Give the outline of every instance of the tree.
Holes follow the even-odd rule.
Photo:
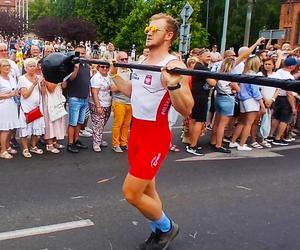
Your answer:
[[[43,17],[50,16],[51,14],[50,5],[50,1],[48,0],[35,0],[29,2],[29,23],[33,23],[35,22],[39,19]]]
[[[252,19],[251,26],[250,43],[253,43],[257,40],[259,31],[265,28],[270,29],[277,29],[279,25],[280,5],[282,1],[274,0],[256,0],[253,6]],[[241,46],[243,43],[245,27],[245,23],[247,8],[247,0],[230,0],[230,7],[228,24],[227,37],[227,46],[228,48],[232,46],[237,47]],[[220,44],[221,40],[222,32],[224,9],[224,0],[216,0],[212,1],[210,0],[209,16],[208,23],[209,21],[208,31],[210,35],[210,44]],[[201,9],[200,22],[205,23],[206,21],[206,12],[207,0],[203,0],[203,6],[206,7]]]
[[[137,2],[136,7],[132,10],[127,18],[123,20],[121,29],[114,40],[117,46],[121,48],[130,48],[133,43],[141,50],[145,43],[145,38],[144,29],[149,19],[152,15],[160,12],[164,12],[169,14],[174,17],[178,17],[180,12],[184,5],[186,1],[178,0],[149,0],[147,1],[141,0]],[[189,1],[195,10],[189,22],[191,23],[191,39],[192,37],[191,45],[194,47],[201,47],[207,45],[208,40],[208,36],[202,27],[201,23],[198,22],[200,13],[199,10],[201,1],[193,0],[194,1]],[[178,46],[178,40],[173,47],[174,50],[177,50]]]
[[[66,19],[65,19],[61,26],[61,28],[62,36],[68,40],[74,41],[74,40],[78,42],[81,41],[92,40],[92,41],[96,40],[97,32],[96,34],[96,29],[95,25],[87,21],[77,17],[70,17]]]
[[[18,17],[16,13],[13,12],[13,13],[2,10],[0,10],[0,21],[1,19],[0,26],[0,30],[3,36],[4,35],[10,35],[8,36],[15,34],[21,35],[26,32],[25,27],[26,29],[26,21],[20,17]]]
[[[62,35],[61,31],[60,22],[57,17],[52,17],[45,17],[41,18],[37,21],[34,23],[32,31],[40,37],[46,40],[53,40],[55,37],[60,36]]]

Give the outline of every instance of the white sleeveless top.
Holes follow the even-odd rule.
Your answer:
[[[168,91],[164,88],[161,82],[161,72],[157,72],[141,70],[134,69],[132,76],[132,87],[131,102],[133,114],[133,117],[141,120],[154,121],[158,121],[160,118],[160,116],[167,116],[171,103]],[[170,55],[156,65],[162,67],[168,64],[170,61],[177,60],[176,56]]]

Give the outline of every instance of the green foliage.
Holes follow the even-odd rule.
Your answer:
[[[117,35],[114,41],[118,47],[122,48],[130,48],[133,43],[141,50],[144,46],[146,37],[144,33],[144,29],[152,15],[158,13],[163,12],[169,14],[174,17],[177,17],[179,22],[181,22],[179,15],[183,7],[186,2],[181,0],[150,0],[146,1],[142,0],[137,1],[135,9],[132,10],[129,15],[122,23],[122,27],[120,31]],[[199,22],[200,9],[201,1],[197,0],[189,0],[190,3],[194,9],[194,13],[189,21],[191,24],[191,46],[195,47],[202,47],[208,45],[208,34],[204,30]],[[178,49],[178,40],[173,47],[174,51]]]
[[[96,25],[98,41],[112,41],[121,49],[128,49],[134,44],[141,51],[145,43],[145,35],[143,31],[151,16],[156,13],[163,12],[179,18],[180,12],[187,0],[84,0],[32,0],[29,5],[29,10],[30,22],[35,21],[44,16],[56,16],[60,20],[64,20],[69,17],[78,16]],[[206,22],[206,14],[207,0],[188,0],[194,10],[189,22],[191,25],[191,47],[203,47],[212,44],[220,44],[221,40],[225,0],[209,0],[210,4],[208,33],[203,27]],[[274,28],[278,28],[280,8],[281,1],[275,0],[256,0],[254,4],[252,18],[250,40],[251,44],[257,39],[259,30]],[[235,46],[239,46],[243,43],[247,5],[248,0],[230,0],[230,6],[227,36],[227,47]],[[177,40],[172,48],[177,50],[178,44]]]
[[[29,2],[29,23],[32,23],[36,21],[42,17],[45,17],[51,15],[50,5],[50,1],[48,0],[35,0]]]
[[[256,0],[253,6],[250,39],[250,44],[254,43],[257,39],[260,31],[264,28],[269,29],[278,29],[279,23],[280,7],[281,1],[275,0]],[[244,38],[245,24],[247,9],[247,0],[231,0],[230,5],[228,25],[227,36],[227,48],[234,46],[242,46]],[[221,42],[225,0],[209,0],[210,4],[208,23],[209,21],[208,31],[210,35],[210,44],[220,44]],[[202,5],[200,21],[204,24],[206,23],[206,14],[207,0],[203,0],[203,5]]]

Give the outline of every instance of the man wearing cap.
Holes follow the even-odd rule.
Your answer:
[[[211,54],[211,62],[212,64],[218,62],[218,61],[222,61],[223,58],[222,58],[221,54],[217,51],[218,49],[217,45],[213,45],[212,47]]]
[[[280,89],[279,94],[275,101],[274,106],[274,110],[272,122],[271,136],[270,135],[269,140],[273,140],[272,143],[274,145],[284,146],[289,144],[282,138],[286,129],[292,118],[292,114],[296,115],[297,111],[295,103],[295,98],[293,92]],[[284,67],[276,72],[280,79],[289,79],[293,80],[295,79],[291,72],[294,71],[298,63],[294,57],[290,56],[285,59],[284,63]],[[273,139],[272,136],[275,131],[278,131]]]

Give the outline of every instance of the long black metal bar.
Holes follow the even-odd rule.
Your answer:
[[[211,72],[209,71],[184,69],[180,68],[174,68],[167,71],[171,73],[176,73],[181,75],[202,76],[206,78],[211,78],[219,80],[224,80],[233,82],[237,82],[253,84],[264,86],[274,87],[297,92],[300,92],[300,80],[285,80],[253,75],[241,74],[232,74]],[[145,70],[158,72],[162,71],[160,66],[137,64],[129,63],[120,63],[114,62],[114,67],[121,67],[133,69]],[[74,63],[79,61],[92,64],[106,65],[110,66],[109,62],[93,59],[82,59],[74,58]]]

